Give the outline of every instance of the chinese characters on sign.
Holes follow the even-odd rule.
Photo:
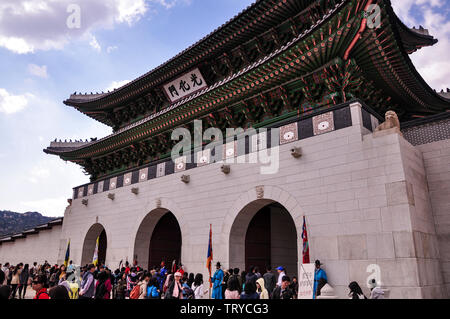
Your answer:
[[[173,81],[164,85],[164,89],[171,102],[174,102],[189,95],[202,89],[207,87],[206,83],[198,68],[197,68],[179,77]]]
[[[302,264],[301,268],[300,269],[300,274],[298,280],[298,299],[313,299],[313,291],[314,279],[315,265],[313,264]]]

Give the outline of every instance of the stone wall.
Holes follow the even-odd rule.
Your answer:
[[[43,264],[46,259],[51,264],[62,264],[64,257],[67,242],[61,237],[62,225],[52,226],[52,229],[42,230],[35,234],[28,235],[24,238],[20,238],[10,242],[5,242],[0,245],[0,263],[4,264],[4,263],[9,262],[10,264],[27,263],[31,266],[34,262],[38,262],[38,264]],[[62,259],[58,258],[62,255]]]
[[[447,292],[447,296],[450,296],[450,140],[444,140],[418,146],[417,147],[423,154],[426,175],[433,214],[441,262],[440,266],[442,270],[443,278]]]
[[[279,203],[288,211],[292,220],[289,227],[295,228],[297,238],[286,239],[290,243],[273,249],[273,260],[281,264],[296,242],[298,261],[302,255],[301,237],[304,215],[307,223],[311,261],[320,258],[328,275],[329,281],[340,298],[346,298],[350,281],[357,281],[368,296],[366,284],[372,265],[377,265],[382,282],[391,290],[391,298],[434,298],[445,297],[441,267],[448,287],[449,270],[448,197],[441,190],[449,187],[448,154],[449,144],[414,147],[400,135],[392,131],[372,133],[373,121],[364,120],[359,102],[350,105],[352,126],[331,131],[279,146],[279,173],[266,175],[260,174],[260,164],[231,164],[231,172],[227,175],[221,172],[222,163],[216,163],[129,185],[90,195],[88,186],[66,211],[60,239],[35,241],[35,245],[43,247],[48,240],[56,246],[47,250],[59,251],[59,260],[64,260],[66,240],[71,239],[71,258],[76,263],[81,263],[84,242],[92,225],[99,224],[104,227],[107,237],[106,264],[115,270],[121,260],[131,261],[147,249],[153,227],[166,211],[172,212],[179,223],[182,235],[182,260],[187,272],[201,272],[207,279],[206,258],[210,225],[212,225],[214,263],[220,261],[225,269],[232,267],[243,268],[246,230],[249,222],[259,209],[271,203]],[[272,224],[272,236],[275,241],[281,238],[283,224]],[[300,159],[291,155],[292,147],[301,147],[303,155]],[[190,175],[190,182],[186,184],[181,181],[181,175]],[[15,249],[19,240],[9,246],[24,256],[21,249]],[[138,188],[138,193],[132,192],[132,188]],[[113,200],[107,194],[114,194]],[[3,244],[0,251],[6,251]]]

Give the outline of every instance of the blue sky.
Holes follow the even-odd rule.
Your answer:
[[[197,41],[231,18],[250,4],[250,0],[1,0],[0,8],[0,208],[21,212],[38,211],[48,216],[62,216],[67,203],[66,199],[72,197],[72,187],[88,182],[88,177],[84,175],[79,167],[42,152],[54,138],[81,139],[106,136],[112,132],[110,128],[87,117],[62,103],[73,92],[95,92],[114,88],[136,78],[162,63]],[[441,41],[435,47],[422,49],[412,56],[413,62],[429,84],[439,90],[450,86],[450,62],[448,55],[450,48],[450,25],[449,0],[393,0],[395,10],[409,27],[421,24]],[[66,11],[68,4],[80,4],[81,29],[67,29],[66,20],[70,13]]]

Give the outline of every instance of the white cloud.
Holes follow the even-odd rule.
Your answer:
[[[95,36],[91,35],[90,34],[91,39],[89,43],[92,48],[96,51],[99,52],[101,52],[101,47],[97,40]]]
[[[98,51],[99,43],[86,35],[100,29],[112,29],[118,24],[126,23],[131,26],[146,15],[151,7],[160,6],[169,9],[181,2],[190,4],[190,0],[108,0],[76,0],[2,0],[0,4],[0,46],[19,54],[32,53],[41,50],[63,49],[70,42],[79,40],[88,42]],[[72,11],[67,12],[68,6],[75,3],[80,7],[80,28],[70,27],[67,23],[68,18],[74,15]]]
[[[68,205],[67,198],[63,197],[59,197],[55,198],[50,198],[32,201],[24,201],[19,204],[23,212],[28,211],[36,211],[46,216],[55,217],[60,217],[64,216],[65,209]]]
[[[112,90],[117,89],[119,88],[130,82],[130,80],[125,80],[123,81],[113,81],[105,90],[105,92],[110,91],[114,91]]]
[[[35,76],[42,78],[48,78],[47,67],[46,65],[40,66],[34,64],[30,64],[29,63],[28,68],[29,73]]]
[[[396,13],[405,24],[410,27],[422,25],[425,28],[429,30],[430,34],[440,41],[432,47],[425,47],[410,55],[410,57],[418,71],[429,85],[438,91],[450,87],[450,63],[447,58],[450,51],[450,22],[446,15],[446,11],[441,9],[444,7],[445,1],[437,0],[392,0],[392,4]]]
[[[108,46],[106,50],[107,53],[109,54],[114,51],[118,49],[118,47],[116,46]]]
[[[32,97],[32,95],[27,93],[28,94],[22,95],[14,95],[10,94],[6,89],[0,88],[0,113],[11,114],[18,112],[22,110],[27,106],[28,102],[28,97]]]

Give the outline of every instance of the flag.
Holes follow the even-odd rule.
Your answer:
[[[301,236],[303,240],[303,252],[302,250],[303,258],[303,264],[307,264],[310,263],[309,250],[309,245],[308,241],[306,225],[306,220],[304,215],[303,220],[303,225],[302,234]]]
[[[99,241],[99,237],[97,237],[96,244],[94,252],[93,261],[94,266],[97,266],[98,262],[98,257]]]
[[[65,257],[64,266],[67,267],[69,262],[70,254],[70,239],[69,239],[67,248]]]
[[[207,257],[207,261],[206,266],[209,272],[209,276],[210,288],[212,287],[211,274],[211,266],[213,257],[212,244],[212,225],[210,225],[209,241],[208,248]]]

